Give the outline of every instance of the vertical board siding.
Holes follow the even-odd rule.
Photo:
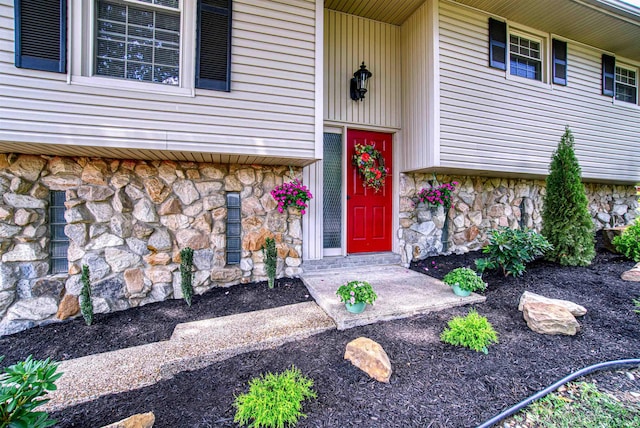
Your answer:
[[[234,0],[230,92],[195,89],[195,96],[152,93],[153,85],[144,85],[152,91],[145,92],[74,84],[67,84],[67,75],[17,69],[14,64],[13,0],[0,0],[0,106],[0,141],[58,145],[70,144],[108,147],[114,149],[147,149],[226,154],[230,155],[277,156],[312,160],[321,156],[315,150],[315,97],[316,7],[315,0]],[[195,70],[182,69],[180,73],[189,74]],[[196,158],[192,152],[186,159]],[[191,33],[181,37],[194,37]],[[73,53],[74,62],[79,56]]]
[[[402,132],[403,136],[403,148],[401,152],[400,167],[402,171],[421,169],[431,166],[433,160],[429,159],[428,134],[428,118],[429,114],[428,101],[433,95],[429,87],[429,68],[428,47],[432,42],[432,30],[429,19],[429,10],[427,2],[405,21],[401,29],[402,51],[402,68],[403,120]]]
[[[400,90],[401,70],[400,29],[396,26],[334,11],[325,9],[324,44],[325,42],[324,81],[324,119],[329,121],[389,128],[401,128],[401,97]],[[363,101],[357,102],[350,99],[350,79],[363,61],[372,74],[367,93]]]
[[[593,48],[568,41],[568,86],[538,84],[521,79],[506,79],[505,72],[488,67],[488,16],[447,2],[441,2],[439,20],[440,80],[441,133],[440,144],[441,166],[472,170],[545,175],[548,171],[548,164],[566,125],[570,126],[575,136],[577,152],[584,178],[595,180],[640,180],[640,129],[637,125],[640,119],[640,107],[621,103],[612,104],[612,99],[601,95],[601,52]],[[547,51],[543,67],[548,67],[550,58]]]

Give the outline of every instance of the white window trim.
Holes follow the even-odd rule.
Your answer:
[[[176,86],[157,83],[143,82],[127,79],[112,78],[95,75],[95,4],[95,0],[72,1],[71,11],[70,48],[71,67],[68,82],[72,84],[110,89],[132,91],[148,93],[195,97],[195,80],[196,2],[192,0],[180,0],[179,4],[181,16],[180,59],[180,84]]]
[[[506,79],[512,80],[540,86],[546,88],[551,88],[549,76],[550,76],[551,50],[549,45],[551,38],[548,34],[535,31],[528,29],[526,30],[519,26],[513,27],[508,23],[507,30],[506,72]],[[531,79],[511,74],[511,57],[510,36],[513,35],[540,43],[541,73],[541,80]]]
[[[636,90],[636,98],[634,102],[630,102],[617,99],[614,94],[614,103],[621,105],[625,105],[638,107],[639,98],[639,82],[638,80],[640,76],[638,67],[628,64],[624,62],[620,62],[616,61],[615,68],[619,68],[635,72],[636,82],[635,88]],[[617,74],[614,68],[614,88],[617,88],[618,83],[615,77]],[[614,91],[614,93],[618,91]]]

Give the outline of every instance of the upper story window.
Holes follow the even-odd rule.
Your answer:
[[[126,2],[98,0],[96,10],[96,42],[95,75],[174,85],[179,85],[180,77],[180,36],[181,16],[178,0],[132,0]]]
[[[637,101],[637,74],[636,70],[620,66],[615,66],[615,98],[618,100],[635,104]]]
[[[509,46],[510,52],[510,74],[516,76],[542,81],[542,75],[541,70],[542,66],[541,49],[541,42],[537,40],[533,40],[516,34],[510,34],[510,42]]]

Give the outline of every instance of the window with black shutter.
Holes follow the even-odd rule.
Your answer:
[[[502,70],[506,70],[506,66],[507,32],[506,23],[489,17],[489,66],[495,68]]]
[[[553,83],[560,85],[567,85],[567,43],[559,40],[553,39],[552,42],[553,70]]]
[[[614,84],[615,86],[615,57],[609,55],[603,54],[602,57],[602,94],[611,97],[613,97],[615,93]]]
[[[197,48],[196,73],[196,87],[201,88],[228,91],[230,90],[230,65],[231,43],[231,15],[232,9],[231,0],[198,0],[198,9]]]
[[[15,0],[15,63],[16,67],[63,73],[66,73],[66,0]]]

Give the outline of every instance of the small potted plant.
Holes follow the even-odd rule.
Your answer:
[[[457,268],[448,273],[443,279],[444,283],[452,287],[453,291],[456,295],[464,297],[468,296],[475,291],[484,291],[488,285],[477,274],[477,273],[471,269],[463,267]]]
[[[340,286],[336,293],[345,304],[347,311],[354,313],[359,313],[363,312],[367,304],[373,304],[377,297],[377,296],[372,287],[367,281],[359,281],[350,281],[347,283]]]

